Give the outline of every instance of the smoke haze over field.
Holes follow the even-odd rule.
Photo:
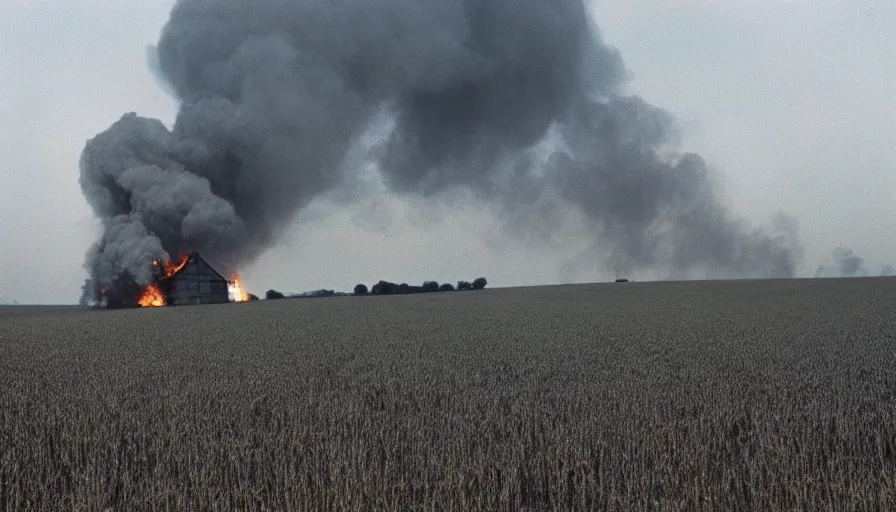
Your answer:
[[[831,254],[831,259],[821,264],[817,269],[814,277],[864,277],[872,274],[866,269],[864,259],[856,254],[852,249],[840,246],[834,249]],[[892,265],[884,264],[877,275],[882,277],[889,276],[896,274]]]
[[[819,266],[815,273],[815,277],[850,277],[863,276],[867,275],[867,271],[864,267],[864,259],[853,253],[853,250],[845,247],[837,247],[832,251],[831,260]]]
[[[506,216],[513,230],[550,238],[531,211],[574,211],[593,240],[595,261],[620,273],[652,268],[668,276],[775,277],[792,276],[800,253],[794,219],[778,214],[767,230],[754,228],[735,217],[720,196],[713,172],[699,155],[673,153],[676,129],[670,115],[622,91],[627,71],[617,51],[603,42],[580,0],[423,1],[410,8],[404,1],[378,0],[351,6],[328,2],[181,1],[176,4],[151,59],[161,77],[182,103],[174,128],[130,113],[88,142],[81,159],[81,187],[105,230],[86,258],[91,278],[84,290],[88,300],[126,274],[140,286],[150,282],[150,262],[195,249],[226,270],[250,263],[276,241],[295,214],[314,198],[354,183],[360,170],[342,162],[377,122],[385,135],[366,152],[391,192],[435,197],[460,187]]]

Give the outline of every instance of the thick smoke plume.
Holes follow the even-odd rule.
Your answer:
[[[773,277],[793,275],[798,253],[795,224],[781,216],[769,232],[748,227],[733,216],[720,199],[709,168],[698,155],[669,153],[676,132],[669,114],[623,92],[627,70],[616,50],[603,43],[581,0],[446,0],[341,2],[326,0],[182,0],[177,3],[152,54],[153,67],[182,103],[174,128],[130,113],[88,142],[81,160],[81,184],[88,201],[105,225],[104,234],[88,254],[87,300],[123,281],[142,286],[152,279],[150,262],[194,250],[226,269],[249,262],[268,247],[297,212],[316,196],[351,182],[358,171],[341,164],[375,122],[387,135],[369,153],[392,192],[432,195],[462,187],[533,232],[551,229],[530,212],[570,211],[582,217],[604,266],[621,271],[655,270],[670,275]]]

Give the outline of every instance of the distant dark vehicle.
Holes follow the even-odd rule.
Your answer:
[[[625,278],[619,278],[614,281],[617,283],[622,283],[629,282],[629,280]]]

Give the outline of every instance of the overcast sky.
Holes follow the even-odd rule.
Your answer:
[[[798,274],[810,277],[838,245],[852,248],[873,275],[886,263],[896,264],[896,56],[896,0],[808,1],[613,0],[594,3],[592,11],[607,42],[619,48],[631,74],[630,91],[671,112],[683,128],[682,150],[698,152],[723,175],[725,194],[735,212],[758,225],[767,224],[772,214],[782,210],[798,218],[805,254]],[[85,142],[128,111],[172,122],[178,105],[158,84],[147,65],[146,46],[155,43],[173,2],[1,0],[0,35],[0,302],[76,303],[86,272],[82,267],[85,252],[100,232],[78,185],[78,159]],[[302,213],[280,243],[241,273],[249,290],[260,294],[269,288],[296,292],[324,287],[350,291],[355,283],[385,279],[418,283],[428,278],[451,282],[484,275],[493,286],[595,281],[614,277],[568,266],[568,246],[534,247],[502,239],[499,221],[484,211],[456,205],[424,210],[409,199],[396,199],[372,190],[351,209],[318,202]]]

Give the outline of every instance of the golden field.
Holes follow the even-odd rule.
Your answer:
[[[862,279],[593,284],[394,296],[280,300],[227,305],[106,311],[69,307],[0,307],[0,510],[706,510],[896,510],[896,278]]]

